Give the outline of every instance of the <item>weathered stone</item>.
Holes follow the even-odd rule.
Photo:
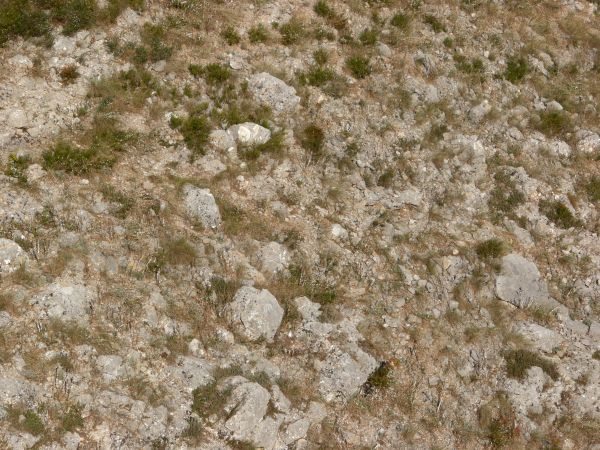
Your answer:
[[[101,355],[96,359],[96,364],[105,381],[112,381],[124,375],[123,360],[120,356],[116,355]]]
[[[352,396],[357,393],[360,388],[366,381],[371,372],[377,367],[377,363],[375,359],[368,354],[356,347],[353,357],[348,353],[337,350],[330,353],[324,361],[315,363],[316,367],[319,371],[319,377],[318,390],[323,397],[328,402],[345,402]]]
[[[235,141],[239,144],[247,146],[258,145],[266,143],[271,138],[271,130],[254,123],[248,122],[231,126],[227,131]]]
[[[519,308],[525,308],[532,305],[537,306],[549,305],[553,303],[550,299],[546,282],[540,279],[540,274],[535,264],[527,260],[521,256],[513,253],[503,257],[501,272],[496,281],[496,292],[499,298]]]
[[[189,215],[199,220],[205,228],[215,228],[219,226],[221,222],[221,218],[219,209],[213,196],[209,189],[202,189],[187,185],[184,189],[185,196],[184,201],[185,207]]]
[[[285,270],[290,263],[291,259],[288,251],[284,246],[276,242],[270,242],[261,248],[258,254],[261,270],[271,275],[275,275]]]
[[[15,242],[4,238],[0,238],[0,275],[12,273],[20,267],[20,265],[25,263],[28,259],[26,252]]]
[[[42,315],[46,317],[65,320],[73,320],[79,322],[84,322],[88,320],[91,309],[91,303],[94,296],[90,289],[84,285],[80,284],[74,284],[68,280],[53,282],[43,293],[35,297],[31,302],[31,304],[41,309]]]
[[[275,113],[279,113],[293,110],[300,103],[300,97],[296,96],[296,91],[293,87],[289,86],[284,82],[268,73],[263,72],[252,76],[248,80],[248,87],[257,102],[263,105],[269,106]]]
[[[227,314],[230,322],[243,337],[252,341],[260,339],[265,339],[271,341],[278,329],[283,317],[283,310],[278,303],[275,297],[268,291],[264,289],[260,291],[252,287],[247,286],[243,286],[236,293],[233,300],[227,307]]]

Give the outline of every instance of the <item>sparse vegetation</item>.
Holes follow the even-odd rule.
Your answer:
[[[507,61],[507,65],[506,69],[504,73],[504,78],[512,83],[517,83],[521,81],[527,74],[529,72],[529,68],[525,58],[521,57],[510,57]]]
[[[241,41],[241,37],[235,28],[231,26],[229,26],[222,32],[222,36],[225,41],[230,45],[236,45],[240,43]]]
[[[481,242],[476,246],[476,252],[479,257],[484,260],[490,260],[501,257],[503,253],[504,249],[504,245],[502,241],[495,238],[493,238],[488,240]]]
[[[70,84],[74,83],[79,76],[80,75],[77,69],[76,65],[71,64],[63,67],[60,71],[59,75],[63,84]]]
[[[531,351],[523,349],[519,349],[515,350],[509,350],[504,353],[506,364],[507,376],[518,379],[523,379],[526,375],[528,369],[535,366],[543,369],[545,373],[555,380],[559,379],[559,374],[555,363],[539,356],[535,353]]]
[[[541,200],[539,206],[540,210],[551,222],[560,227],[566,229],[579,226],[580,223],[571,212],[569,208],[563,203],[559,201],[555,201]]]
[[[321,157],[324,143],[325,135],[324,131],[318,125],[314,124],[308,124],[302,131],[300,137],[300,143],[304,149],[308,151],[312,157],[317,158]]]
[[[255,44],[258,43],[266,43],[269,39],[269,34],[266,28],[263,24],[258,24],[258,25],[251,27],[248,32],[248,37],[250,42]]]
[[[346,59],[346,66],[350,71],[353,76],[358,79],[363,79],[370,75],[372,71],[372,67],[368,58],[361,56],[354,56]]]
[[[282,37],[282,43],[285,45],[290,45],[297,44],[302,38],[305,34],[305,25],[297,19],[293,18],[284,24],[279,27],[279,31]]]

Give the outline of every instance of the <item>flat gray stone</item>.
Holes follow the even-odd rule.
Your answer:
[[[220,212],[214,197],[209,189],[201,189],[190,185],[184,186],[184,203],[187,213],[201,222],[204,227],[213,229],[219,226],[221,222]]]
[[[255,341],[261,339],[272,340],[280,325],[283,317],[283,310],[273,295],[268,291],[264,289],[260,291],[252,287],[247,286],[243,286],[236,293],[233,300],[227,307],[227,315],[230,322],[239,334],[251,341]]]

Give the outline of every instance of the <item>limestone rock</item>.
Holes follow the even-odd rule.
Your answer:
[[[269,129],[257,124],[250,122],[243,123],[231,126],[227,131],[237,143],[248,146],[264,144],[271,138],[271,132]]]
[[[525,308],[532,305],[539,306],[549,305],[552,301],[549,296],[547,285],[545,281],[540,278],[540,274],[535,264],[527,260],[521,256],[513,253],[503,257],[501,272],[496,281],[496,293],[500,299],[513,305],[520,308]]]
[[[187,185],[184,189],[185,198],[184,199],[185,208],[189,215],[199,220],[205,228],[217,228],[221,222],[220,212],[214,197],[209,189],[202,189]]]
[[[227,306],[227,314],[230,322],[236,329],[236,331],[249,340],[254,341],[261,339],[272,340],[280,325],[283,317],[283,310],[273,295],[268,291],[264,289],[260,291],[252,287],[244,286],[237,291],[232,302]]]
[[[62,280],[53,283],[41,294],[32,299],[31,304],[35,306],[41,310],[42,315],[49,318],[65,320],[73,320],[79,322],[87,322],[91,309],[91,305],[94,294],[87,286],[80,284],[73,283],[67,280]]]
[[[264,72],[251,76],[248,80],[248,87],[257,102],[270,107],[276,113],[293,110],[300,103],[300,97],[296,96],[296,91],[293,87],[289,86],[284,82],[268,73]]]
[[[18,269],[21,264],[25,263],[28,259],[26,252],[15,242],[8,239],[0,238],[0,275],[11,273]]]
[[[291,261],[289,253],[284,246],[276,242],[270,242],[261,248],[258,254],[258,258],[260,262],[260,266],[262,270],[270,275],[275,275],[281,272],[287,268]]]

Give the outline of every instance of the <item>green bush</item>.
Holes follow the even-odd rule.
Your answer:
[[[19,183],[24,184],[27,182],[27,177],[25,173],[26,170],[31,163],[31,159],[27,156],[18,156],[13,154],[9,154],[8,163],[5,169],[4,173],[8,176],[16,179]]]
[[[594,176],[589,179],[585,185],[585,190],[590,201],[595,203],[600,201],[600,177]]]
[[[350,71],[355,78],[359,79],[363,79],[371,74],[372,70],[369,59],[365,57],[359,56],[349,57],[346,61],[346,66]]]
[[[314,157],[319,158],[322,154],[325,136],[324,131],[318,125],[314,124],[308,124],[302,131],[300,135],[300,142],[302,147],[306,150],[310,152]]]
[[[145,24],[141,33],[142,41],[148,48],[146,53],[150,61],[155,62],[169,59],[173,51],[173,47],[165,45],[166,32],[163,26],[157,25]]]
[[[476,252],[479,258],[485,260],[489,260],[497,258],[502,256],[504,249],[504,245],[502,241],[495,238],[493,238],[488,240],[481,242],[476,246]]]
[[[425,15],[423,20],[426,24],[430,26],[435,33],[445,32],[446,28],[439,19],[432,15]]]
[[[42,434],[45,430],[44,424],[40,416],[35,412],[31,410],[27,410],[24,414],[25,419],[22,424],[24,430],[29,433],[35,436]]]
[[[284,45],[292,45],[298,43],[305,33],[304,24],[297,19],[294,18],[279,27],[279,31],[282,37],[282,41]]]
[[[366,46],[372,46],[376,44],[378,39],[379,34],[376,30],[371,28],[372,29],[367,29],[363,30],[359,36],[359,39],[362,44]]]
[[[593,352],[592,357],[592,358],[596,360],[600,360],[600,350],[597,350]]]
[[[458,54],[454,54],[454,60],[456,61],[458,69],[468,74],[479,74],[484,72],[484,65],[482,60],[478,58],[473,59],[469,61],[463,56]]]
[[[510,177],[509,175],[499,170],[494,176],[496,184],[490,194],[488,205],[490,211],[496,220],[500,219],[505,215],[512,215],[515,209],[525,201],[525,196],[517,187],[515,183]]]
[[[410,23],[410,17],[404,13],[398,12],[392,18],[390,22],[392,26],[396,27],[400,29],[405,30],[407,29]]]
[[[231,26],[228,26],[221,34],[221,35],[229,45],[236,45],[240,43],[241,42],[241,38],[237,30]]]
[[[183,136],[188,149],[192,152],[192,159],[199,155],[204,155],[206,150],[206,145],[208,141],[211,128],[205,117],[202,115],[195,113],[190,115],[187,119],[183,120],[179,129]]]
[[[97,7],[96,0],[71,0],[67,1],[55,1],[54,4],[52,18],[63,24],[63,33],[68,36],[74,34],[78,31],[89,28],[95,23],[97,16]]]
[[[238,153],[241,159],[247,161],[252,161],[258,159],[261,155],[266,154],[274,156],[281,156],[284,147],[283,143],[284,139],[284,135],[283,131],[279,131],[272,134],[271,138],[266,143],[257,145],[246,149],[241,148]]]
[[[204,67],[203,72],[203,76],[208,83],[213,84],[219,84],[224,82],[228,80],[231,76],[231,72],[228,67],[216,63],[212,63]]]
[[[507,375],[510,377],[522,380],[526,375],[527,370],[531,367],[539,367],[554,380],[556,380],[560,377],[555,363],[539,356],[535,353],[528,350],[519,349],[517,350],[511,350],[504,352],[504,357],[506,364]]]
[[[559,136],[570,131],[572,128],[572,124],[569,116],[563,111],[545,111],[540,113],[540,121],[537,126],[538,130],[549,136]]]
[[[322,0],[318,0],[315,4],[313,8],[314,12],[318,15],[326,18],[331,17],[335,14],[333,10],[326,1]]]
[[[43,153],[43,167],[48,170],[58,170],[77,175],[81,175],[86,174],[93,170],[112,167],[116,161],[116,158],[109,156],[105,157],[95,148],[91,148],[77,149],[69,143],[60,140],[53,148]]]
[[[47,15],[41,10],[33,7],[30,1],[26,0],[3,0],[0,10],[0,46],[4,45],[10,39],[19,36],[25,39],[29,38],[45,36],[49,33],[50,27]]]
[[[68,432],[72,432],[84,426],[84,422],[83,418],[81,414],[82,410],[82,407],[78,405],[73,405],[68,408],[66,413],[62,416],[61,420],[62,430]]]
[[[249,29],[248,34],[249,41],[252,43],[263,43],[267,42],[269,38],[269,34],[266,28],[263,24],[259,24]]]
[[[516,83],[522,80],[529,71],[528,65],[524,57],[510,57],[507,61],[507,66],[504,73],[504,78],[512,83]]]
[[[320,48],[313,52],[313,58],[314,60],[317,65],[323,65],[327,63],[329,59],[329,55],[326,49]]]
[[[580,226],[579,220],[575,218],[568,207],[563,203],[559,201],[555,201],[541,200],[539,206],[540,211],[552,222],[556,225],[562,228],[567,229],[574,227]]]
[[[301,75],[300,80],[303,84],[307,84],[313,86],[321,86],[330,81],[334,79],[335,73],[329,69],[317,66],[313,66],[307,73]]]

